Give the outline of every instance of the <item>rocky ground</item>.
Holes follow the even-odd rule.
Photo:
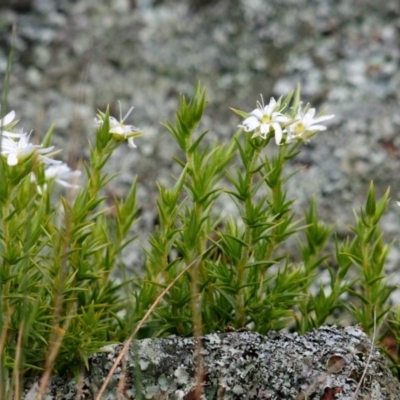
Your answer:
[[[340,233],[346,233],[348,225],[353,222],[352,211],[364,202],[370,181],[374,180],[379,196],[391,185],[392,202],[382,224],[390,239],[397,237],[400,230],[400,210],[393,201],[400,199],[399,155],[400,141],[400,3],[396,0],[321,1],[315,0],[115,0],[111,2],[103,0],[6,0],[0,9],[0,73],[4,77],[12,38],[12,27],[15,26],[15,50],[7,107],[15,110],[25,130],[34,129],[35,137],[40,138],[52,122],[56,124],[54,144],[64,149],[63,158],[71,162],[88,154],[87,139],[94,134],[93,119],[97,108],[103,109],[110,103],[114,115],[119,115],[118,100],[122,102],[123,112],[133,104],[136,108],[127,121],[142,128],[147,135],[137,141],[137,151],[122,145],[111,161],[110,169],[123,171],[110,190],[122,196],[133,176],[138,174],[144,231],[152,228],[157,181],[170,182],[173,169],[172,157],[178,149],[160,123],[173,117],[180,92],[190,95],[199,78],[206,87],[210,102],[204,124],[222,140],[229,137],[240,120],[228,107],[252,110],[261,93],[266,97],[284,95],[301,82],[304,100],[335,115],[327,130],[308,144],[292,168],[305,167],[292,181],[289,194],[298,198],[300,207],[307,207],[312,194],[316,193],[321,214],[326,221],[336,223]],[[395,246],[389,267],[395,272],[400,268],[399,251]]]

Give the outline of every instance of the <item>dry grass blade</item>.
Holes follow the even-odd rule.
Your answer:
[[[132,334],[125,343],[120,353],[114,363],[97,395],[95,400],[101,400],[105,390],[110,380],[118,365],[121,361],[125,355],[132,341],[136,334],[148,318],[165,295],[180,278],[182,276],[195,264],[197,260],[205,254],[210,249],[207,249],[201,254],[179,273],[176,277],[164,290],[157,298],[141,320],[136,327]]]
[[[37,396],[37,400],[42,400],[50,380],[53,366],[58,353],[64,336],[60,329],[57,333],[58,327],[54,327],[53,330],[51,343],[52,345],[49,354],[47,355],[46,362],[43,375],[40,381],[40,384]]]
[[[9,310],[7,314],[3,315],[2,326],[0,337],[0,396],[5,396],[7,387],[6,381],[7,377],[5,374],[5,366],[3,365],[3,361],[5,346],[9,329],[12,311],[13,310]]]
[[[373,332],[371,348],[369,354],[365,368],[358,384],[354,394],[351,400],[355,400],[360,390],[369,366],[370,364],[376,336],[376,308],[374,308],[374,328]]]
[[[63,255],[61,266],[60,265],[59,278],[60,285],[55,292],[55,304],[54,308],[53,321],[52,323],[53,327],[50,338],[50,348],[45,363],[44,372],[40,381],[39,392],[38,390],[37,400],[41,400],[43,398],[51,377],[53,367],[57,356],[61,347],[62,342],[70,321],[71,315],[67,318],[65,327],[61,328],[60,323],[61,316],[64,299],[64,292],[65,288],[64,286],[67,268],[67,256],[70,243],[71,221],[70,215],[66,211],[65,216],[66,236],[63,245],[62,253]]]
[[[15,362],[13,374],[14,381],[15,379],[14,386],[15,390],[14,391],[14,398],[16,399],[20,399],[21,397],[21,388],[20,375],[20,371],[19,371],[22,354],[22,341],[23,333],[25,328],[25,324],[23,323],[19,326],[19,330],[16,349]]]

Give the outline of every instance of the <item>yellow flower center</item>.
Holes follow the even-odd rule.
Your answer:
[[[263,124],[267,124],[271,122],[271,117],[267,115],[263,115],[261,119],[261,121]]]
[[[305,127],[303,123],[301,122],[300,122],[296,124],[295,125],[294,131],[295,135],[299,135],[305,131]]]

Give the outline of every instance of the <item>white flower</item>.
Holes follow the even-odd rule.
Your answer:
[[[110,128],[109,133],[113,135],[116,140],[124,139],[128,139],[128,146],[132,148],[138,147],[134,144],[133,138],[141,135],[140,129],[132,125],[125,125],[124,122],[132,111],[134,107],[131,107],[126,114],[124,118],[122,118],[122,114],[121,103],[120,104],[120,121],[110,115],[109,120],[109,124]],[[95,118],[95,125],[98,127],[102,126],[104,121],[100,114],[100,118]]]
[[[266,138],[271,129],[274,131],[276,144],[280,144],[282,138],[283,132],[281,124],[290,121],[290,118],[278,111],[280,106],[273,97],[271,98],[268,105],[264,106],[263,102],[257,102],[257,108],[251,112],[249,117],[245,119],[239,127],[243,128],[246,132],[255,131],[251,138],[260,136],[264,139]]]
[[[37,152],[40,161],[46,164],[56,164],[61,162],[52,159],[43,155],[49,153],[53,150],[54,146],[47,148],[41,148],[41,145],[34,145],[31,143],[29,141],[30,134],[25,133],[21,133],[18,141],[5,137],[2,138],[1,150],[1,154],[7,157],[7,165],[14,166],[18,164],[18,162],[27,158],[35,152]]]
[[[8,114],[1,119],[0,120],[0,130],[2,137],[12,137],[19,138],[21,135],[17,133],[13,133],[5,130],[2,128],[6,127],[11,124],[15,117],[15,113],[14,111],[10,111]],[[15,122],[12,124],[14,125],[17,123]]]
[[[65,187],[77,189],[79,185],[70,182],[76,182],[81,175],[81,171],[77,170],[71,170],[66,163],[62,163],[57,165],[50,165],[46,167],[45,172],[45,180],[54,179],[60,185]]]
[[[79,185],[75,183],[81,175],[81,171],[77,170],[71,170],[66,163],[61,163],[56,165],[50,165],[46,167],[44,173],[46,181],[53,179],[59,184],[64,187],[75,189],[79,189]],[[46,190],[47,185],[44,183],[43,187],[37,186],[37,189],[40,194],[42,194],[42,189]],[[31,182],[36,182],[36,178],[34,174],[31,174]]]
[[[307,139],[308,135],[304,134],[309,133],[326,130],[326,126],[318,124],[319,123],[333,118],[335,115],[330,115],[318,117],[314,118],[315,114],[315,108],[310,108],[303,113],[300,108],[295,118],[296,121],[294,123],[287,127],[288,135],[288,141],[296,139]]]

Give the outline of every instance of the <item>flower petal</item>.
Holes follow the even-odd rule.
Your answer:
[[[314,117],[315,113],[315,108],[310,108],[304,115],[302,119],[308,121],[312,121]]]
[[[133,137],[132,137],[128,139],[128,146],[131,148],[137,148],[137,147],[134,143]]]
[[[257,109],[253,110],[250,114],[251,116],[248,118],[254,117],[252,118],[256,117],[259,120],[261,120],[264,114],[264,112],[259,109]]]
[[[272,96],[269,103],[264,109],[264,113],[268,115],[271,115],[275,108],[277,103],[275,99]]]
[[[7,158],[7,164],[10,166],[14,166],[18,164],[18,158],[16,153],[10,153]]]
[[[243,127],[246,132],[255,130],[259,125],[260,127],[260,121],[254,116],[250,116],[252,117],[249,117],[245,120],[244,120],[242,125],[240,126]]]
[[[271,123],[264,123],[260,125],[260,131],[265,137],[267,133],[268,135],[271,125]]]
[[[327,129],[326,126],[322,125],[312,125],[307,127],[306,131],[323,131]]]
[[[328,116],[323,116],[315,118],[312,122],[313,124],[328,120],[332,119],[333,117],[334,119],[334,115],[326,115]]]
[[[15,116],[15,112],[12,110],[4,117],[0,121],[0,126],[6,126],[12,122],[14,120]]]
[[[125,129],[120,125],[114,127],[109,130],[109,133],[114,134],[121,135],[125,135],[126,133]]]
[[[20,138],[21,136],[21,134],[17,133],[12,133],[7,131],[1,130],[1,134],[3,137],[7,137]]]
[[[281,143],[282,137],[282,129],[279,123],[273,123],[272,126],[274,128],[275,132],[275,140],[277,145],[279,145]]]

